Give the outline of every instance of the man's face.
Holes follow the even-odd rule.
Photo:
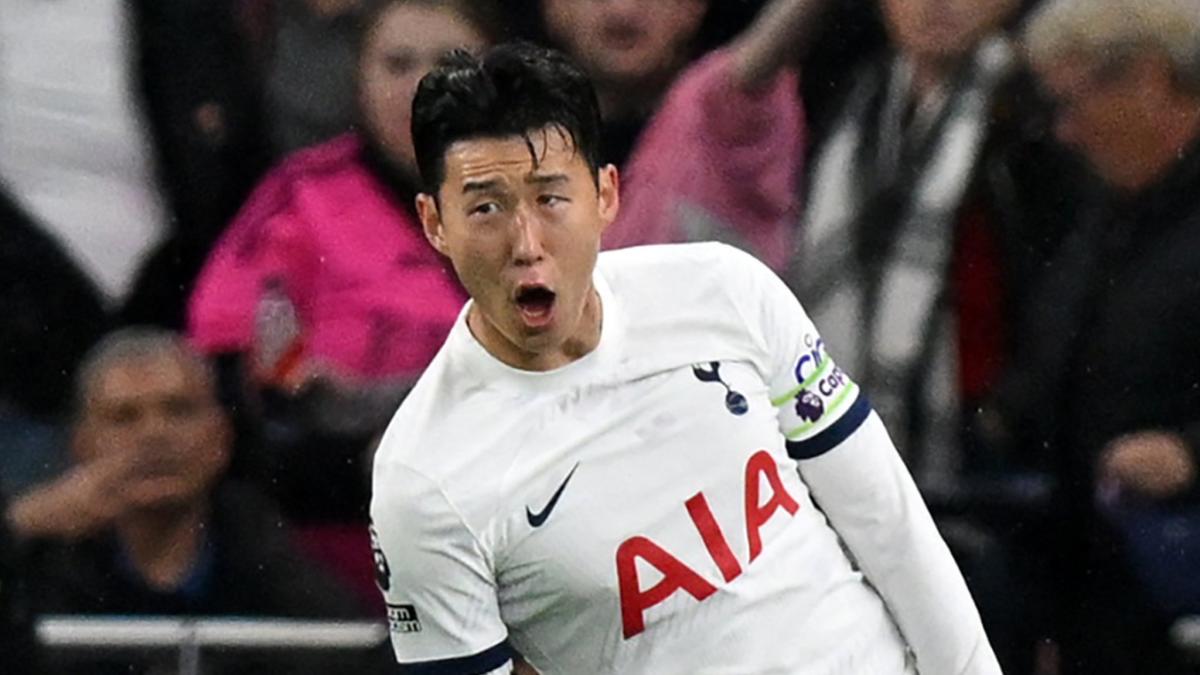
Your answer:
[[[547,29],[598,81],[620,85],[643,86],[669,78],[686,60],[690,45],[698,32],[708,6],[708,0],[542,0],[542,12]]]
[[[440,57],[457,47],[477,52],[482,51],[486,40],[465,21],[449,10],[434,8],[416,3],[397,3],[383,13],[367,37],[359,62],[359,95],[363,120],[372,136],[380,143],[394,163],[415,174],[415,155],[411,138],[411,105],[419,80],[433,68]]]
[[[228,461],[230,434],[225,417],[215,398],[212,384],[199,369],[178,355],[165,352],[121,361],[98,374],[85,393],[84,407],[76,431],[74,448],[77,461],[85,463],[124,454],[131,464],[121,491],[136,507],[146,509],[188,505],[203,497],[224,469]]]
[[[1079,152],[1098,175],[1111,185],[1124,190],[1137,190],[1155,178],[1161,168],[1147,153],[1146,148],[1157,146],[1156,140],[1160,133],[1157,123],[1164,111],[1171,108],[1173,86],[1168,67],[1160,58],[1133,58],[1124,62],[1107,64],[1097,59],[1077,55],[1064,57],[1050,63],[1035,66],[1043,87],[1055,105],[1055,133],[1059,141]]]
[[[880,0],[892,40],[900,51],[917,57],[941,59],[951,59],[971,52],[981,38],[997,29],[1012,16],[1019,5],[1019,0]]]
[[[436,201],[429,194],[418,197],[418,207],[427,236],[436,249],[450,258],[464,286],[473,298],[478,316],[470,317],[472,330],[484,346],[506,362],[544,370],[544,358],[553,356],[587,329],[585,305],[594,303],[592,277],[602,231],[615,217],[618,206],[618,181],[616,169],[609,165],[599,171],[598,180],[566,134],[555,128],[530,131],[529,144],[520,136],[463,140],[450,145],[445,154],[445,176]]]

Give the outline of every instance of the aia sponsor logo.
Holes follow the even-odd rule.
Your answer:
[[[645,630],[645,612],[681,591],[688,594],[697,602],[702,602],[718,591],[715,586],[658,543],[646,536],[634,536],[624,541],[617,549],[615,558],[624,638],[631,639]],[[764,449],[749,457],[744,472],[744,530],[748,551],[747,565],[752,564],[764,549],[760,529],[780,511],[794,517],[800,505],[786,490],[775,459]],[[708,553],[720,571],[725,583],[731,582],[743,573],[743,565],[735,556],[725,532],[718,523],[703,492],[698,492],[683,504]],[[638,571],[638,561],[655,569],[662,577],[654,585],[644,586]],[[764,500],[762,490],[764,479],[770,495]]]

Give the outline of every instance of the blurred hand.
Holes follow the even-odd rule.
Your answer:
[[[1180,435],[1164,432],[1151,431],[1131,434],[1116,439],[1105,448],[1100,458],[1099,475],[1101,481],[1118,489],[1157,499],[1169,498],[1190,488],[1196,480],[1197,467],[1195,459],[1185,440]]]
[[[85,537],[105,529],[127,512],[131,505],[126,497],[125,485],[135,473],[141,459],[140,454],[122,451],[73,468],[51,483],[38,487],[14,501],[6,514],[14,532],[24,538],[55,538],[72,540]]]

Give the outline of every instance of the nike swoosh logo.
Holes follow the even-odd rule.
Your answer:
[[[568,484],[579,465],[577,462],[553,495],[542,511],[534,514],[527,505],[526,510],[528,523],[535,528],[540,527],[546,520],[555,507]]]

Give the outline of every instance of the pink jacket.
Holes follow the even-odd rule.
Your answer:
[[[372,379],[418,376],[439,349],[466,297],[449,267],[427,242],[413,213],[402,206],[362,160],[362,140],[353,133],[291,155],[264,179],[215,247],[202,272],[189,305],[189,336],[204,352],[249,352],[255,339],[255,316],[265,282],[272,278],[280,280],[298,313],[306,360],[323,361],[346,374]]]
[[[786,70],[757,92],[743,92],[730,83],[730,52],[719,49],[686,70],[668,92],[660,108],[646,128],[623,172],[621,212],[603,237],[606,249],[643,244],[718,239],[743,247],[779,272],[786,265],[792,253],[793,233],[799,219],[799,198],[806,127],[796,73]]]

